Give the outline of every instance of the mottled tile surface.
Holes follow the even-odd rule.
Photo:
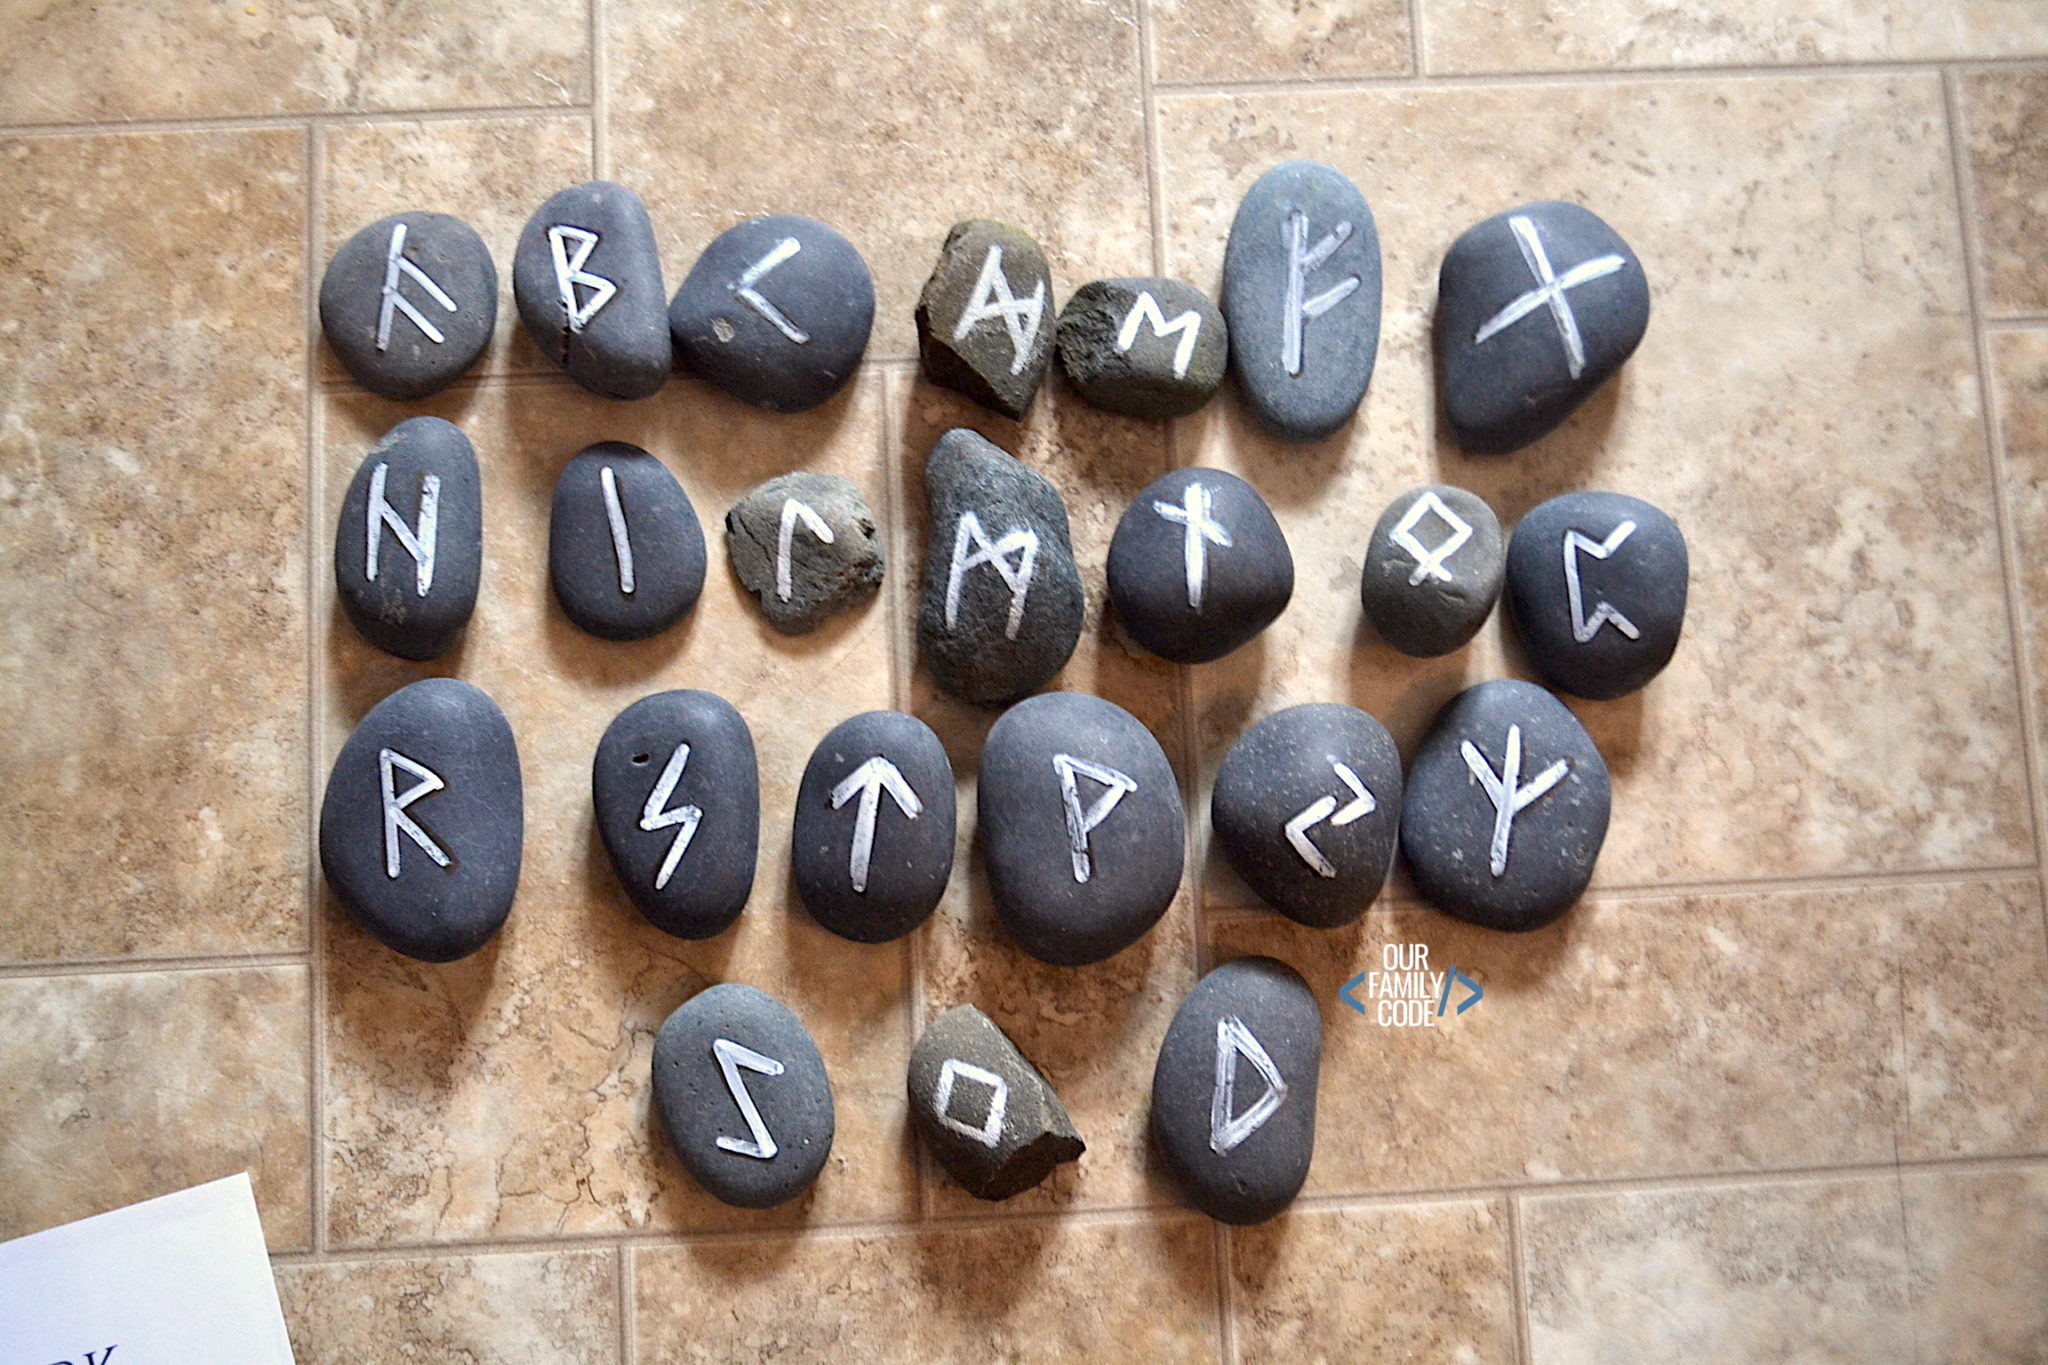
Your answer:
[[[2048,313],[2048,71],[2034,68],[1966,74],[1958,79],[1959,103],[1975,212],[1982,304],[1988,316]]]
[[[0,960],[85,959],[292,950],[306,943],[304,392],[305,133],[291,130],[0,141],[0,425],[0,794],[0,954]]]
[[[2048,715],[2048,331],[2032,330],[1990,334],[1987,352],[1999,422],[1998,436],[2008,528],[2014,547],[2012,592],[2014,612],[2026,658],[2026,684],[2032,694],[2036,717]],[[2048,755],[2037,747],[2033,765],[2037,786],[2048,772]]]
[[[1162,82],[1397,74],[1409,71],[1412,63],[1408,0],[1261,0],[1237,4],[1226,0],[1152,0],[1149,11],[1153,37],[1155,78]]]
[[[247,1170],[268,1242],[274,1251],[303,1249],[310,1242],[309,1176],[308,975],[302,966],[0,980],[0,1181],[0,1242]]]
[[[2048,1167],[2007,1171],[1913,1172],[1902,1176],[1906,1242],[1911,1268],[1911,1299],[1922,1361],[1973,1361],[1983,1365],[2037,1365],[2048,1358]]]

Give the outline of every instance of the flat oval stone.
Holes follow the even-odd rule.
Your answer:
[[[726,542],[734,571],[774,627],[787,635],[813,630],[827,618],[872,597],[886,574],[882,529],[856,483],[840,475],[800,472],[773,477],[750,490],[726,513]]]
[[[1264,1222],[1284,1210],[1301,1188],[1312,1160],[1323,1031],[1314,996],[1300,976],[1285,964],[1269,957],[1245,957],[1221,965],[1200,980],[1180,1006],[1165,1035],[1154,1070],[1150,1120],[1155,1143],[1186,1201],[1220,1222],[1242,1225]]]
[[[730,702],[703,690],[674,690],[651,695],[626,706],[604,731],[592,763],[592,787],[597,827],[614,871],[629,898],[650,924],[677,938],[710,938],[728,928],[744,910],[755,879],[760,817],[760,796],[756,753],[749,726]]]
[[[1058,673],[1072,654],[1083,625],[1085,598],[1073,557],[1066,506],[1050,481],[971,430],[956,427],[940,436],[924,468],[930,527],[918,628],[919,651],[942,689],[981,705],[1005,703],[1035,691]]]
[[[1436,329],[1445,413],[1460,445],[1474,453],[1505,453],[1530,444],[1558,426],[1633,354],[1647,327],[1651,299],[1641,263],[1617,231],[1578,204],[1544,200],[1519,207],[1474,225],[1453,243],[1440,269]]]
[[[924,722],[902,712],[883,710],[853,716],[830,731],[813,752],[800,783],[794,809],[792,869],[799,895],[814,918],[832,932],[859,943],[880,943],[898,938],[925,922],[937,905],[951,875],[955,848],[954,774],[942,743]]]
[[[1283,709],[1256,722],[1231,746],[1216,775],[1210,816],[1218,844],[1231,867],[1270,905],[1298,923],[1330,929],[1355,921],[1380,893],[1391,867],[1404,802],[1400,753],[1384,725],[1361,709],[1335,703],[1310,703]]]
[[[1114,278],[1087,283],[1070,298],[1058,320],[1057,347],[1063,371],[1079,393],[1097,407],[1130,415],[1166,418],[1188,415],[1208,401],[1222,381],[1230,348],[1223,315],[1203,292],[1181,281],[1159,278]]]
[[[777,412],[792,413],[814,408],[834,396],[857,371],[871,331],[875,305],[872,277],[859,252],[836,230],[812,219],[791,214],[752,218],[723,232],[708,245],[672,299],[667,319],[678,355],[687,369],[745,401]]]
[[[1119,619],[1139,645],[1176,663],[1203,663],[1223,657],[1251,640],[1285,609],[1294,588],[1294,565],[1286,539],[1264,498],[1247,482],[1220,469],[1192,468],[1171,471],[1142,490],[1119,519],[1107,555],[1108,590]]]
[[[1004,713],[990,730],[979,762],[978,829],[997,915],[1024,950],[1044,962],[1071,967],[1104,960],[1140,939],[1162,916],[1179,887],[1183,869],[1184,815],[1177,778],[1155,736],[1131,714],[1110,701],[1082,693],[1054,692],[1026,699]]]
[[[1065,1107],[1041,1073],[988,1016],[970,1003],[949,1010],[928,1025],[912,1050],[906,1079],[910,1111],[918,1133],[946,1172],[978,1199],[1004,1200],[1041,1183],[1057,1165],[1077,1160],[1086,1148]]]
[[[1575,902],[1590,880],[1609,822],[1611,795],[1608,771],[1591,738],[1564,703],[1534,683],[1495,679],[1468,689],[1445,706],[1424,738],[1408,774],[1401,820],[1401,851],[1418,888],[1438,908],[1472,923],[1501,930],[1534,930],[1555,921]]]
[[[670,627],[696,604],[704,583],[707,554],[702,528],[687,493],[660,460],[637,446],[622,442],[604,442],[586,448],[569,461],[555,487],[550,524],[549,561],[553,590],[566,615],[584,631],[610,640],[642,640]]]
[[[1507,555],[1507,593],[1511,617],[1534,667],[1557,688],[1588,699],[1611,700],[1642,688],[1666,666],[1675,651],[1682,629],[1689,586],[1689,560],[1686,542],[1673,518],[1641,499],[1606,492],[1578,492],[1550,499],[1530,511],[1516,527]]]
[[[1379,517],[1362,563],[1360,591],[1364,612],[1384,641],[1400,652],[1416,657],[1437,657],[1465,645],[1483,625],[1501,591],[1505,562],[1504,538],[1496,515],[1483,499],[1463,489],[1440,485],[1412,490],[1396,498]]]
[[[1379,338],[1382,285],[1381,251],[1373,215],[1361,191],[1338,170],[1312,161],[1291,160],[1272,167],[1253,184],[1238,207],[1225,250],[1222,307],[1229,327],[1230,365],[1249,408],[1267,429],[1284,440],[1304,442],[1326,438],[1348,421],[1364,397],[1374,369]]]
[[[359,384],[383,396],[410,402],[439,392],[470,368],[493,336],[498,302],[498,276],[488,246],[466,222],[445,214],[416,211],[386,217],[358,231],[332,256],[322,280],[318,304],[323,331],[338,359]]]
[[[401,421],[377,441],[353,475],[338,516],[333,558],[337,594],[349,619],[368,642],[399,657],[422,661],[438,658],[456,644],[471,617],[478,595],[482,558],[482,507],[478,466],[472,445],[458,428],[439,418],[422,416]]]
[[[706,1191],[731,1206],[758,1209],[781,1205],[812,1185],[828,1157],[836,1130],[833,1096],[823,1060],[803,1023],[782,1002],[751,986],[725,982],[699,992],[670,1015],[656,1037],[653,1055],[653,1096],[661,1122],[682,1164]]]
[[[363,718],[337,755],[323,798],[319,835],[321,866],[329,886],[357,923],[392,950],[426,962],[450,962],[475,952],[499,930],[512,908],[523,853],[523,788],[515,738],[502,712],[487,694],[460,679],[430,678],[406,686],[382,700]]]
[[[937,263],[922,292],[914,315],[924,376],[1012,419],[1022,419],[1040,386],[1054,348],[1051,275],[1043,250],[1023,229],[1004,222],[977,218],[956,224],[945,239]]]
[[[634,191],[612,182],[594,181],[557,192],[541,206],[522,231],[514,257],[514,301],[534,344],[584,388],[604,396],[627,400],[648,397],[664,386],[673,364],[665,305],[666,293],[652,226],[645,206]]]

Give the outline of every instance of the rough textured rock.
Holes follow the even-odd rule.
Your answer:
[[[1532,509],[1517,526],[1507,554],[1507,589],[1511,617],[1534,667],[1563,691],[1591,699],[1611,700],[1642,688],[1670,662],[1682,632],[1689,582],[1689,555],[1683,535],[1670,516],[1640,499],[1604,492],[1579,492],[1553,498]]]
[[[874,711],[852,717],[829,732],[813,752],[798,789],[793,820],[792,871],[799,894],[812,916],[830,931],[857,942],[880,943],[900,937],[927,920],[943,895],[953,867],[956,834],[954,775],[943,745],[925,722],[898,711]]]
[[[1055,347],[1056,320],[1049,267],[1040,245],[1018,226],[979,218],[954,225],[945,240],[936,265],[921,294],[915,315],[922,366],[927,378],[1011,418],[1022,419],[1039,388]]]
[[[603,442],[580,451],[566,466],[555,487],[550,526],[549,561],[552,588],[565,613],[583,630],[606,639],[631,640],[651,637],[672,625],[697,604],[706,572],[706,547],[701,527],[689,496],[661,461],[639,447],[623,442]]]
[[[611,182],[595,181],[559,191],[544,203],[523,229],[514,257],[514,297],[521,318],[535,345],[585,388],[610,398],[647,398],[665,385],[673,364],[662,274],[652,226],[643,203],[632,190]]]
[[[1412,490],[1396,498],[1379,518],[1365,553],[1360,587],[1363,610],[1383,640],[1395,649],[1415,657],[1436,657],[1463,647],[1481,628],[1499,595],[1505,568],[1504,538],[1496,516],[1484,500],[1466,490],[1440,485]]]
[[[728,550],[735,572],[771,623],[786,635],[811,631],[833,614],[850,609],[873,595],[886,574],[883,532],[855,482],[840,475],[798,472],[774,477],[750,490],[728,511],[725,521]]]
[[[1119,278],[1094,281],[1074,292],[1058,319],[1057,349],[1064,373],[1079,393],[1095,406],[1130,415],[1167,418],[1188,415],[1208,401],[1222,381],[1230,349],[1223,315],[1202,291],[1177,280],[1154,278]]]
[[[947,1173],[978,1199],[1003,1200],[1040,1184],[1057,1165],[1079,1159],[1086,1148],[1063,1104],[1040,1072],[989,1017],[973,1005],[959,1005],[928,1024],[912,1051],[907,1078],[910,1112],[920,1136]]]
[[[459,429],[438,417],[415,417],[401,422],[379,439],[353,475],[338,517],[333,557],[337,596],[354,627],[372,644],[399,657],[423,661],[440,657],[457,643],[473,612],[479,589],[482,557],[482,511],[479,472],[472,445]]]
[[[469,369],[492,339],[498,306],[498,273],[487,246],[469,224],[445,214],[415,211],[389,216],[358,231],[336,252],[323,274],[318,308],[325,337],[344,367],[362,386],[389,398],[410,402],[439,392]]]
[[[1280,615],[1292,598],[1295,567],[1284,535],[1266,502],[1251,485],[1224,470],[1189,468],[1172,471],[1143,489],[1124,512],[1113,535],[1107,558],[1108,591],[1118,616],[1132,637],[1147,650],[1178,663],[1201,663],[1218,659],[1247,643]]]

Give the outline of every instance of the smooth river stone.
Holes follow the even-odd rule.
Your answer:
[[[1041,246],[1019,227],[994,220],[978,219],[955,224],[944,241],[935,269],[923,288],[915,313],[921,363],[926,378],[1013,419],[1022,420],[1040,386],[1054,348],[1056,321],[1049,267]]]
[[[607,726],[591,766],[596,825],[612,866],[630,900],[650,924],[680,939],[704,939],[726,930],[744,910],[755,879],[760,817],[760,795],[756,754],[751,732],[741,714],[726,700],[703,690],[674,690],[651,695],[629,705]]]
[[[725,982],[699,992],[670,1015],[656,1037],[653,1053],[653,1098],[664,1129],[682,1164],[705,1190],[728,1205],[759,1210],[784,1203],[810,1187],[828,1158],[835,1133],[834,1099],[824,1063],[803,1022],[780,1001],[749,985]]]
[[[1250,485],[1233,474],[1211,468],[1187,468],[1170,472],[1142,490],[1119,519],[1107,555],[1108,590],[1119,619],[1138,644],[1169,661],[1193,664],[1219,659],[1250,641],[1285,610],[1294,589],[1294,564],[1284,534],[1263,497]]]
[[[1577,492],[1550,499],[1528,512],[1516,527],[1507,554],[1507,593],[1510,615],[1533,666],[1558,689],[1589,699],[1611,700],[1641,689],[1668,664],[1680,639],[1688,594],[1689,558],[1684,536],[1670,515],[1639,499],[1609,492]]]
[[[544,203],[524,227],[514,257],[514,296],[522,320],[537,348],[561,366],[579,385],[600,395],[622,399],[641,399],[661,390],[673,368],[664,283],[652,226],[644,204],[632,190],[612,182],[595,181],[559,191]]]
[[[457,427],[435,416],[403,420],[380,438],[359,466],[344,496],[335,535],[334,569],[337,594],[349,619],[368,642],[399,657],[421,661],[436,659],[456,645],[473,612],[478,595],[482,558],[482,507],[478,466],[472,444]]]
[[[1401,854],[1419,891],[1438,908],[1474,924],[1509,931],[1536,930],[1558,919],[1589,884],[1607,829],[1612,798],[1607,768],[1592,740],[1569,709],[1541,686],[1518,680],[1492,680],[1469,689],[1445,705],[1422,742],[1408,774],[1401,823]]]
[[[1155,736],[1129,712],[1102,698],[1070,691],[1029,698],[1006,711],[989,731],[980,760],[976,819],[997,916],[1024,950],[1051,965],[1076,966],[1106,959],[1140,939],[1163,915],[1179,887],[1183,869],[1184,813],[1176,776]]]
[[[1453,243],[1440,269],[1436,324],[1441,386],[1446,415],[1459,444],[1473,453],[1507,453],[1537,440],[1559,425],[1630,357],[1646,332],[1651,300],[1642,265],[1619,233],[1591,212],[1571,203],[1544,201],[1521,206],[1473,226]]]
[[[1370,539],[1362,565],[1360,591],[1364,612],[1382,639],[1396,650],[1414,657],[1436,657],[1459,649],[1479,631],[1500,594],[1505,567],[1505,541],[1497,518],[1485,500],[1463,489],[1440,485],[1412,490],[1396,498],[1381,515]]]
[[[1400,753],[1385,726],[1361,709],[1334,703],[1308,703],[1284,709],[1255,723],[1232,745],[1219,768],[1212,793],[1211,817],[1216,839],[1228,863],[1262,899],[1288,917],[1309,927],[1332,928],[1354,922],[1379,894],[1390,871],[1404,802]]]
[[[774,628],[788,635],[811,631],[829,617],[871,598],[886,574],[882,529],[856,483],[840,475],[806,472],[779,475],[752,488],[726,513],[726,543],[734,570]]]
[[[1057,1165],[1079,1159],[1086,1147],[1063,1104],[1040,1072],[988,1016],[969,1003],[944,1012],[927,1027],[912,1050],[907,1077],[909,1107],[919,1135],[948,1174],[978,1199],[1001,1201],[1041,1183]]]
[[[351,377],[375,393],[402,401],[418,400],[439,392],[469,369],[492,339],[498,304],[498,276],[488,247],[466,222],[444,214],[415,211],[384,218],[355,233],[334,255],[323,274],[318,310],[326,339]]]
[[[1222,381],[1230,349],[1223,315],[1203,292],[1181,281],[1158,278],[1116,278],[1090,282],[1076,291],[1058,317],[1057,348],[1063,370],[1079,394],[1098,407],[1129,415],[1166,418],[1189,415],[1208,401]]]
[[[523,787],[514,735],[500,709],[484,691],[457,679],[429,678],[404,687],[372,707],[343,746],[330,773],[320,814],[319,855],[326,882],[357,923],[389,948],[424,962],[449,962],[476,952],[500,929],[512,908],[523,853]]]
[[[943,894],[952,870],[955,848],[955,777],[943,745],[923,721],[898,711],[868,711],[842,722],[823,738],[809,760],[797,793],[793,819],[792,870],[799,895],[814,918],[832,932],[858,943],[880,943],[899,938],[927,920]]]
[[[687,369],[747,402],[778,412],[793,413],[819,406],[838,392],[857,370],[869,338],[875,307],[872,275],[857,249],[833,228],[811,219],[790,214],[747,219],[722,233],[707,246],[672,300],[667,318],[678,357]]]
[[[1066,506],[1050,481],[971,430],[957,427],[939,436],[925,467],[929,530],[918,631],[920,653],[942,689],[969,702],[999,705],[1027,695],[1051,680],[1071,657],[1084,623],[1084,596],[1072,550]]]
[[[568,462],[555,487],[550,524],[549,563],[552,588],[566,615],[584,631],[614,641],[652,637],[676,622],[696,604],[704,584],[707,553],[701,526],[688,495],[663,463],[643,449],[623,442],[604,442],[585,448]]]
[[[1269,957],[1245,957],[1223,964],[1202,978],[1179,1007],[1164,1037],[1155,1067],[1151,1101],[1151,1126],[1156,1145],[1184,1198],[1198,1210],[1222,1222],[1244,1226],[1265,1221],[1282,1211],[1300,1190],[1312,1161],[1322,1041],[1321,1023],[1313,993],[1292,967]]]
[[[1262,175],[1244,196],[1232,225],[1224,257],[1222,307],[1229,328],[1230,367],[1251,411],[1270,432],[1286,441],[1305,442],[1326,438],[1350,419],[1364,397],[1374,369],[1379,338],[1382,288],[1381,250],[1374,219],[1362,192],[1341,172],[1314,161],[1283,161]]]

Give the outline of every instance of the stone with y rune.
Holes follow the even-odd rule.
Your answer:
[[[650,396],[665,385],[673,364],[665,306],[666,295],[651,221],[641,199],[629,188],[604,180],[560,190],[546,201],[523,228],[513,260],[514,296],[521,319],[537,348],[585,388],[608,397],[634,399]]]
[[[626,442],[604,442],[585,448],[568,462],[555,487],[550,524],[549,559],[551,586],[566,615],[583,630],[608,640],[645,639],[673,625],[697,603],[706,575],[706,545],[695,510],[685,491],[659,458]]]
[[[972,1004],[963,1004],[945,1012],[928,1025],[912,1050],[907,1076],[909,1107],[918,1133],[944,1169],[974,1197],[995,1202],[1039,1185],[1058,1165],[1078,1159],[1086,1148],[1067,1111],[1047,1080],[995,1022]]]
[[[995,220],[978,219],[957,223],[947,235],[937,263],[920,296],[915,317],[924,376],[1012,419],[1022,419],[1041,383],[1053,351],[1056,325],[1049,268],[1040,245],[1020,228]]]
[[[872,596],[884,579],[885,552],[880,528],[858,485],[843,476],[802,471],[773,477],[747,492],[725,515],[726,543],[735,573],[774,627],[785,634],[801,634]]]
[[[335,252],[322,278],[318,308],[325,337],[344,367],[363,386],[390,399],[418,400],[439,392],[469,369],[492,339],[498,307],[498,275],[488,247],[467,223],[446,214],[412,211],[386,217],[358,231]]]
[[[1158,278],[1115,278],[1090,282],[1075,292],[1060,314],[1056,347],[1064,373],[1080,394],[1098,407],[1129,415],[1166,418],[1188,415],[1208,401],[1222,381],[1230,349],[1223,315],[1201,290],[1177,280]]]
[[[795,801],[791,858],[793,879],[807,909],[826,929],[856,942],[877,943],[899,938],[925,921],[936,907],[950,878],[955,852],[955,778],[943,745],[925,722],[900,711],[862,713],[839,724],[820,741],[805,769]]]
[[[403,658],[422,661],[439,658],[457,643],[473,613],[479,590],[482,559],[482,510],[479,471],[473,447],[461,430],[441,418],[421,416],[404,420],[383,435],[361,462],[346,491],[338,517],[333,560],[337,595],[352,624],[370,644]]]

